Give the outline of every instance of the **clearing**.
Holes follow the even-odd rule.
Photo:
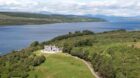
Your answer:
[[[46,61],[41,65],[35,68],[35,70],[31,71],[30,74],[29,78],[95,78],[92,74],[88,67],[87,66],[83,61],[79,59],[74,59],[76,58],[67,54],[59,53],[55,54],[42,54],[46,56]],[[39,54],[42,52],[39,51],[35,53]]]

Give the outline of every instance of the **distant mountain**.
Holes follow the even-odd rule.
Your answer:
[[[52,15],[54,13],[44,11],[40,11],[40,12],[37,13],[40,14]]]
[[[53,14],[49,13],[51,14],[47,13],[49,14],[43,13],[45,14],[41,13],[43,14],[36,13],[32,13],[18,12],[0,12],[0,25],[15,25],[19,24],[17,25],[22,24],[41,24],[56,23],[71,22],[101,22],[106,20],[100,18],[96,18],[84,16],[68,15]]]
[[[101,18],[106,20],[110,22],[131,22],[129,23],[133,22],[140,23],[140,16],[132,17],[128,17],[114,16],[110,16],[100,15],[96,15],[88,14],[84,16],[96,18]]]

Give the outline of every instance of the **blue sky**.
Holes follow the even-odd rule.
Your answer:
[[[31,12],[40,12],[44,11],[53,13],[64,14],[69,14],[82,15],[86,14],[101,15],[125,16],[140,16],[140,0],[0,0],[0,11],[14,11]]]

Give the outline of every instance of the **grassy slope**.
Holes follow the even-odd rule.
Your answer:
[[[87,66],[80,60],[79,59],[75,59],[74,57],[64,54],[46,54],[45,57],[46,55],[46,59],[45,63],[44,63],[36,68],[35,70],[30,72],[30,74],[29,78],[35,78],[36,75],[39,78],[94,78]]]
[[[89,53],[88,58],[89,59],[90,59],[93,64],[93,66],[95,69],[95,70],[99,72],[104,76],[109,75],[107,76],[113,75],[116,77],[109,77],[112,78],[140,78],[140,50],[139,46],[140,40],[139,35],[140,37],[140,32],[129,32],[121,31],[117,31],[115,32],[111,32],[99,34],[91,35],[87,35],[74,37],[66,39],[61,40],[57,40],[51,43],[54,44],[55,44],[59,46],[63,46],[67,44],[67,46],[72,47],[72,49],[70,53],[75,53],[81,54],[77,52],[85,51]],[[85,39],[91,40],[93,45],[91,46],[74,47],[75,43],[80,42],[78,41],[87,40]]]
[[[26,13],[10,12],[0,12],[0,25],[8,25],[23,24],[42,24],[55,23],[70,22],[96,22],[105,21],[105,20],[98,18],[91,18],[79,16],[75,16],[59,15],[48,15],[40,14]]]

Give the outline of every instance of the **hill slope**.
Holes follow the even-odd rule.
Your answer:
[[[0,12],[0,25],[18,25],[22,24],[20,25],[25,24],[42,24],[55,23],[70,22],[100,22],[105,21],[105,20],[98,18],[92,18],[79,16],[67,15],[48,15],[42,14],[30,13],[14,12]]]
[[[72,33],[54,38],[54,39],[48,42],[44,42],[44,44],[54,44],[58,46],[63,47],[63,51],[70,54],[74,56],[77,56],[83,59],[87,60],[91,62],[95,70],[95,71],[99,72],[102,77],[105,78],[140,78],[140,49],[139,44],[140,46],[140,40],[139,35],[140,37],[140,32],[138,31],[129,32],[124,30],[117,30],[119,31],[115,31],[100,33],[96,34],[89,32],[80,32]]]

